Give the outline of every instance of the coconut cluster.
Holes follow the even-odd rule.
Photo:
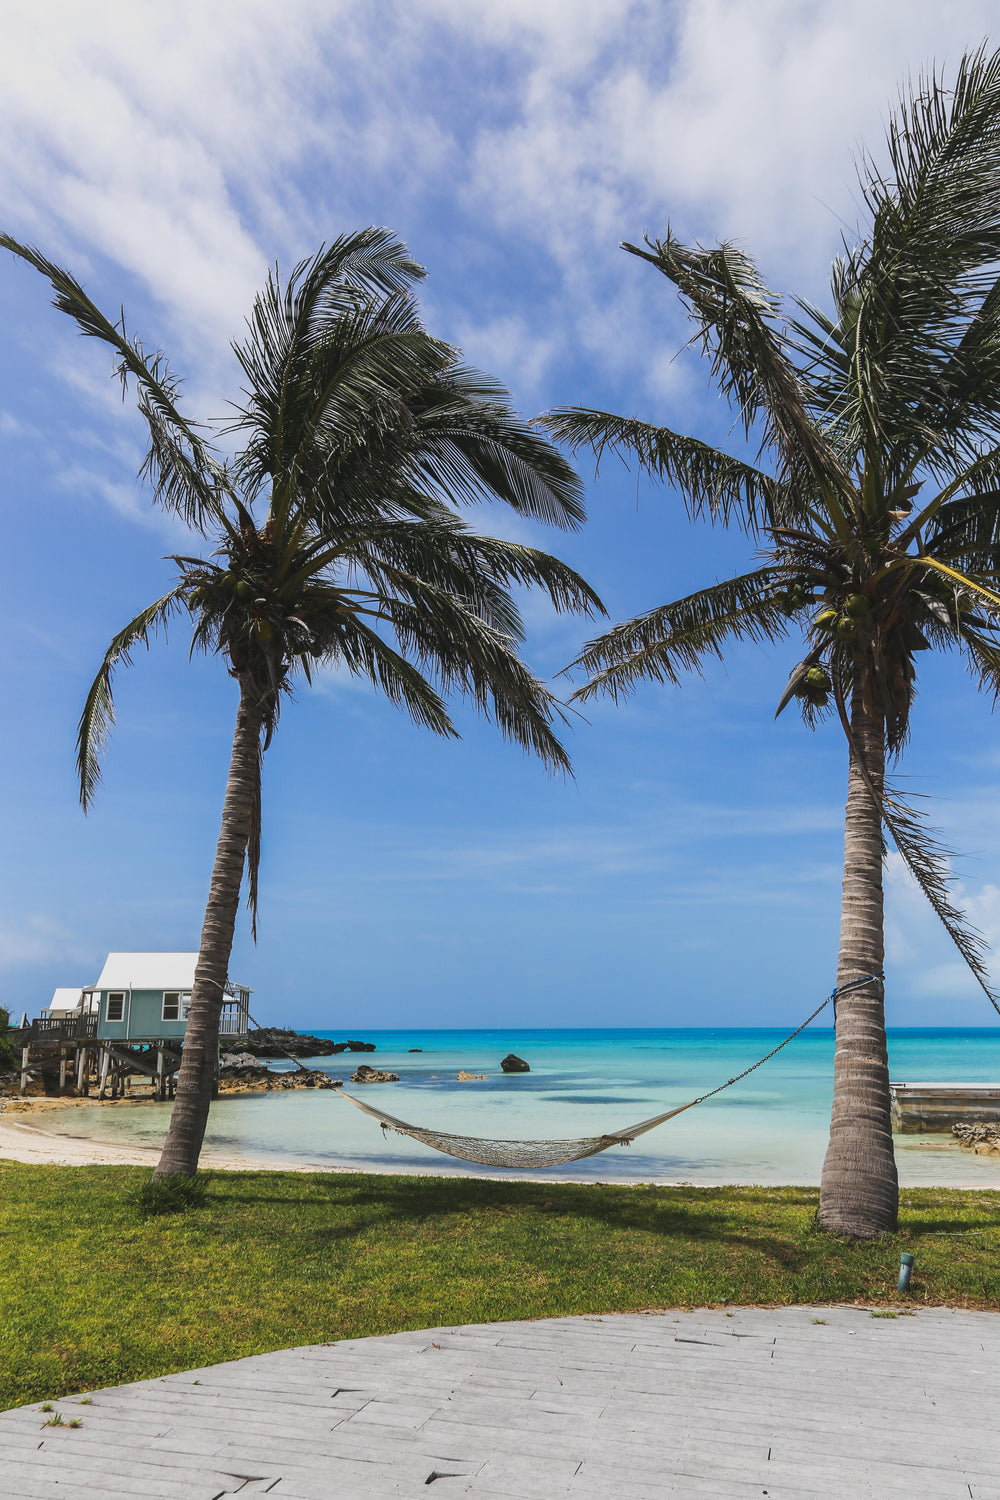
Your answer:
[[[815,629],[820,632],[836,636],[844,642],[851,642],[855,640],[860,622],[868,615],[870,607],[866,598],[860,594],[853,594],[846,599],[840,608],[827,607],[818,614],[813,623]]]
[[[827,671],[821,666],[813,666],[806,671],[796,684],[795,693],[797,697],[807,700],[812,707],[819,708],[825,707],[829,700],[829,693],[832,687],[832,681]]]

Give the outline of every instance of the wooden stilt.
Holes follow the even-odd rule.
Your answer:
[[[61,1045],[59,1051],[59,1057],[60,1061],[59,1070],[59,1095],[64,1094],[66,1086],[67,1067],[68,1059],[68,1049]]]
[[[157,1050],[156,1098],[161,1101],[165,1099],[166,1095],[165,1086],[165,1054],[162,1045],[158,1045]]]
[[[86,1046],[81,1046],[77,1051],[76,1092],[81,1095],[86,1092],[88,1085],[87,1079],[89,1050]]]
[[[22,1096],[26,1094],[28,1085],[29,1075],[28,1069],[30,1050],[29,1046],[22,1047],[22,1065],[20,1091]]]
[[[105,1047],[101,1047],[100,1080],[98,1098],[103,1101],[105,1096],[110,1060],[110,1055]]]

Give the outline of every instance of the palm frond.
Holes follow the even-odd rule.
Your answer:
[[[431,386],[415,394],[409,404],[414,415],[410,444],[416,481],[455,504],[472,504],[497,498],[511,507],[516,513],[562,529],[576,530],[586,517],[582,482],[559,452],[513,412],[506,392],[488,382],[477,372],[456,365]]]
[[[118,665],[131,665],[131,651],[139,643],[149,646],[150,636],[166,625],[171,616],[183,606],[185,585],[181,584],[141,612],[112,639],[100,669],[88,692],[78,728],[77,743],[77,762],[81,802],[85,811],[89,809],[101,777],[100,763],[115,717],[112,689],[113,674]]]
[[[847,471],[811,415],[809,394],[791,357],[786,335],[779,325],[779,304],[748,255],[732,243],[723,243],[712,249],[685,247],[668,231],[664,240],[646,238],[647,250],[624,241],[623,249],[651,263],[678,288],[683,300],[689,305],[703,350],[711,359],[712,371],[724,396],[738,408],[748,438],[759,420],[763,425],[761,451],[772,449],[780,456],[784,480],[801,475],[803,469],[833,504],[849,504],[853,491]]]
[[[966,653],[970,670],[976,679],[980,689],[991,695],[995,707],[1000,700],[1000,643],[983,636],[981,632],[963,622],[960,633],[961,641]]]
[[[723,658],[723,646],[733,640],[772,641],[784,638],[790,626],[778,590],[785,574],[779,569],[764,567],[717,584],[621,624],[590,643],[567,670],[580,666],[591,675],[590,680],[572,694],[573,699],[585,700],[606,692],[616,700],[627,695],[643,680],[678,683],[681,671],[700,671],[704,657]]]
[[[437,678],[445,692],[456,692],[474,703],[479,712],[498,727],[505,738],[537,756],[552,770],[571,773],[569,757],[552,729],[552,717],[567,718],[559,701],[519,658],[507,633],[492,626],[462,599],[414,580],[410,584],[412,600],[394,597],[382,601],[381,614],[391,625],[405,655],[412,656]]]
[[[818,333],[803,340],[814,358],[809,373],[828,420],[864,455],[865,470],[890,483],[886,461],[910,466],[921,457],[944,472],[973,459],[984,441],[994,440],[1000,407],[1000,353],[996,262],[1000,256],[1000,55],[980,51],[961,60],[952,88],[934,74],[922,77],[904,93],[888,123],[886,169],[864,154],[859,161],[859,179],[871,227],[837,259],[832,280],[835,317],[828,319],[799,303]]]
[[[480,597],[496,600],[498,587],[506,591],[511,585],[542,588],[557,612],[573,612],[588,615],[606,613],[598,595],[580,575],[554,557],[538,549],[473,533],[456,517],[448,515],[423,522],[393,522],[365,534],[343,553],[361,564],[368,576],[395,588],[402,577],[414,578],[474,603]]]
[[[664,427],[600,411],[577,408],[559,408],[537,419],[556,441],[564,443],[575,453],[585,445],[593,450],[598,468],[607,448],[616,453],[625,464],[631,455],[648,475],[675,485],[681,492],[689,514],[694,520],[704,515],[727,526],[734,517],[751,535],[780,520],[792,520],[797,512],[789,505],[785,488],[770,475],[707,444]]]
[[[155,501],[180,514],[187,524],[201,528],[218,514],[223,472],[209,445],[204,441],[195,424],[188,422],[177,409],[178,385],[161,353],[147,355],[137,337],[127,337],[123,314],[119,325],[113,324],[95,305],[72,275],[45,258],[38,250],[20,243],[7,234],[0,234],[0,245],[27,262],[48,279],[54,291],[53,306],[73,318],[83,336],[96,338],[110,346],[115,353],[116,371],[125,392],[130,378],[135,380],[139,394],[138,405],[150,431],[151,445],[142,470],[152,481]]]
[[[316,654],[328,663],[342,662],[353,675],[362,676],[384,692],[391,702],[405,709],[416,723],[444,737],[457,738],[457,733],[441,697],[417,668],[391,646],[355,613],[344,620],[342,616],[335,631],[328,634]],[[315,629],[320,623],[311,617],[309,623]]]

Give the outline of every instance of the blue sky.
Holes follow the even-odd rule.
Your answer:
[[[415,4],[256,0],[79,5],[50,0],[7,17],[1,66],[0,197],[4,227],[75,270],[99,302],[169,353],[192,415],[222,416],[239,383],[229,345],[270,262],[288,266],[337,233],[372,222],[392,225],[430,271],[422,300],[429,327],[507,383],[525,414],[576,401],[640,414],[727,444],[737,441],[695,355],[675,356],[686,330],[665,282],[615,247],[647,229],[707,240],[738,235],[778,287],[822,298],[829,259],[856,213],[852,153],[861,139],[875,146],[899,79],[933,59],[946,63],[986,34],[992,6],[849,0],[835,6],[779,0],[421,0]],[[460,707],[461,743],[436,742],[363,687],[332,677],[298,693],[266,762],[261,931],[256,950],[242,920],[231,972],[255,988],[259,1018],[360,1033],[379,1026],[781,1024],[798,1020],[832,984],[837,945],[845,749],[834,726],[815,734],[772,711],[797,652],[793,642],[776,650],[744,649],[679,689],[643,688],[625,709],[596,703],[568,734],[576,780],[553,780]],[[97,807],[85,820],[75,800],[72,741],[83,696],[111,633],[162,591],[181,535],[136,484],[143,432],[108,377],[109,361],[52,309],[37,275],[7,259],[0,266],[0,437],[6,706],[0,784],[6,844],[0,924],[0,1004],[37,1011],[56,985],[92,981],[107,950],[195,948],[216,834],[234,713],[233,685],[216,661],[189,661],[182,629],[118,680],[119,718]],[[496,510],[476,513],[481,528],[538,540],[581,569],[617,619],[681,594],[747,561],[746,540],[686,523],[677,498],[610,463],[588,486],[590,522],[578,536],[535,532]],[[998,727],[955,660],[927,663],[903,771],[909,788],[930,795],[934,820],[967,856],[957,871],[971,916],[995,943],[1000,937]],[[896,1024],[988,1024],[993,1017],[893,859],[889,863],[889,1020]],[[552,676],[579,650],[586,624],[557,618],[528,598],[529,660]]]

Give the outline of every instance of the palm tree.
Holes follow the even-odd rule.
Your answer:
[[[458,504],[498,498],[526,517],[574,528],[583,518],[579,481],[550,443],[516,419],[500,386],[459,364],[455,350],[426,334],[411,289],[423,272],[388,231],[368,230],[342,239],[296,267],[283,287],[276,271],[255,301],[245,340],[234,348],[246,378],[245,398],[227,429],[243,439],[235,458],[225,462],[178,410],[177,387],[161,355],[147,356],[121,325],[111,325],[70,275],[6,236],[1,242],[50,278],[59,307],[75,319],[82,332],[112,345],[123,384],[134,379],[150,439],[146,468],[157,501],[180,515],[211,544],[204,554],[173,556],[177,577],[167,593],[141,611],[112,641],[87,697],[79,727],[78,762],[83,808],[90,807],[100,776],[100,754],[113,721],[112,674],[177,613],[193,623],[192,647],[221,656],[240,690],[231,761],[191,1000],[177,1094],[157,1177],[194,1174],[207,1124],[224,991],[245,867],[255,934],[262,760],[296,676],[334,665],[368,679],[420,724],[443,736],[457,735],[444,698],[454,690],[469,698],[513,740],[557,770],[568,771],[569,760],[552,727],[557,701],[516,654],[524,633],[512,588],[537,584],[559,611],[600,611],[598,597],[577,574],[540,550],[475,534],[458,514]]]
[[[797,696],[807,723],[839,717],[850,746],[838,987],[854,985],[838,997],[832,1131],[822,1175],[819,1221],[831,1231],[871,1237],[896,1226],[898,1197],[892,1138],[883,997],[883,823],[990,997],[981,946],[949,901],[942,851],[884,782],[886,758],[899,756],[908,734],[918,651],[955,649],[995,702],[1000,686],[1000,278],[1000,54],[964,57],[950,91],[934,75],[909,88],[889,124],[885,173],[863,157],[858,170],[868,223],[833,263],[830,313],[797,299],[788,319],[747,253],[732,244],[687,248],[672,235],[622,247],[659,270],[678,289],[722,395],[735,408],[757,456],[748,461],[661,426],[593,410],[561,409],[543,419],[548,431],[571,446],[616,451],[680,491],[689,517],[739,523],[759,547],[749,571],[620,624],[589,644],[575,664],[589,674],[575,697],[625,696],[642,680],[673,683],[735,640],[780,641],[798,623],[807,643],[777,710]]]

